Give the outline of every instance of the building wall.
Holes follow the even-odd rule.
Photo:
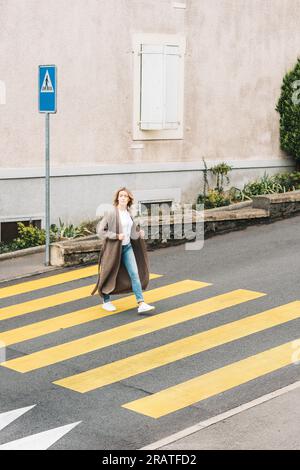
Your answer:
[[[284,156],[279,148],[279,115],[275,110],[284,74],[295,65],[299,51],[300,32],[297,27],[300,16],[300,0],[190,0],[186,15],[187,46],[186,75],[192,84],[186,88],[186,126],[191,128],[187,131],[185,153],[189,155],[189,159],[195,158],[200,153],[212,159],[226,159],[259,160]]]
[[[202,156],[208,164],[224,161],[233,163],[232,182],[240,186],[254,175],[292,168],[293,164],[279,149],[279,119],[275,109],[283,76],[296,62],[300,44],[300,0],[185,0],[186,8],[174,8],[173,0],[18,0],[0,0],[0,81],[6,85],[6,104],[0,104],[0,218],[44,212],[43,173],[45,145],[44,116],[38,113],[37,77],[39,64],[56,64],[58,72],[58,113],[50,117],[51,157],[52,187],[52,223],[59,217],[74,221],[86,216],[92,218],[98,201],[109,202],[116,187],[125,184],[140,194],[142,190],[180,188],[182,202],[193,202],[201,186]],[[143,141],[140,149],[132,137],[133,75],[132,35],[136,33],[183,34],[186,39],[184,103],[184,139]]]

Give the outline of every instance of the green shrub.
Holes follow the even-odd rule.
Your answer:
[[[45,244],[45,229],[40,229],[30,224],[27,226],[20,222],[17,223],[18,229],[18,237],[8,243],[0,242],[0,253],[7,253],[9,252],[36,246],[43,245]],[[55,241],[55,237],[50,235],[50,240],[51,242]]]
[[[228,184],[229,182],[228,172],[232,170],[232,167],[223,162],[209,169],[208,169],[204,158],[202,158],[204,164],[203,177],[204,179],[203,192],[198,195],[196,203],[199,204],[203,204],[205,209],[229,205],[231,201],[229,197],[225,193],[223,189],[224,179],[225,177]],[[216,187],[213,189],[209,188],[208,178],[208,174],[209,170],[216,178]]]
[[[60,218],[59,219],[59,226],[55,225],[57,224],[52,224],[50,228],[52,232],[56,239],[57,240],[65,238],[75,238],[80,237],[86,235],[85,231],[85,227],[82,224],[78,227],[74,226],[73,224],[69,224],[69,225],[62,222]]]
[[[250,200],[253,196],[267,194],[277,193],[281,193],[295,190],[300,188],[300,172],[293,172],[289,173],[282,173],[272,176],[268,176],[265,172],[263,177],[252,182],[245,184],[243,189],[232,187],[229,192],[230,198],[233,201],[239,201]]]
[[[300,58],[297,58],[297,62],[294,68],[285,75],[283,79],[283,83],[281,87],[281,94],[275,109],[280,113],[280,147],[289,155],[295,158],[296,162],[300,162],[300,101],[298,96],[299,94],[298,90],[300,85]]]
[[[230,170],[231,172],[232,168],[232,167],[228,165],[224,162],[221,163],[211,168],[210,170],[215,177],[216,175],[216,182],[217,186],[214,189],[220,193],[224,192],[223,191],[224,178],[226,178],[226,181],[228,185],[229,183],[229,177],[227,176]]]
[[[284,192],[289,191],[300,189],[300,172],[296,172],[277,174],[279,175],[275,175],[274,179],[284,188]]]
[[[79,226],[79,228],[84,235],[91,235],[96,233],[96,231],[97,225],[100,219],[94,219],[96,220],[91,220],[83,221]]]
[[[32,225],[26,226],[20,222],[18,224],[18,237],[9,243],[0,242],[0,254],[36,246],[43,245],[46,243],[46,233],[45,229],[40,229]],[[82,236],[90,235],[96,233],[96,227],[99,220],[82,222],[78,228],[72,224],[65,224],[59,218],[59,227],[55,224],[51,224],[50,229],[50,243],[66,238],[76,238]]]
[[[18,245],[18,249],[23,249],[36,246],[43,245],[45,244],[45,229],[40,229],[30,224],[27,226],[20,222],[16,225],[18,226],[18,232],[19,236],[13,241]]]
[[[242,202],[246,200],[251,200],[251,197],[244,193],[243,190],[236,187],[231,187],[228,193],[229,195],[229,197],[232,203],[237,202]]]
[[[288,173],[282,173],[270,176],[265,171],[262,177],[244,185],[243,190],[236,187],[231,187],[229,191],[223,191],[223,180],[224,176],[229,184],[229,179],[226,174],[231,170],[231,166],[222,163],[208,170],[205,163],[204,182],[204,192],[198,195],[197,204],[204,204],[204,209],[223,206],[236,202],[251,200],[254,196],[266,194],[279,193],[300,189],[300,171],[295,171]],[[213,189],[207,189],[208,185],[207,174],[208,171],[212,171],[215,176],[217,176],[217,186]]]
[[[0,243],[0,254],[8,253],[9,252],[16,251],[19,249],[18,244],[14,241],[13,241],[9,243],[1,242]]]
[[[245,185],[243,189],[244,194],[250,197],[257,195],[265,194],[269,194],[283,192],[283,188],[279,182],[275,178],[275,176],[270,176],[265,173],[260,179],[253,181],[255,182],[250,182]]]
[[[204,209],[208,209],[218,207],[225,206],[229,205],[231,201],[230,201],[229,197],[222,193],[221,193],[214,189],[210,189],[205,196],[203,194],[199,194],[197,200],[197,204],[202,204],[204,205]]]

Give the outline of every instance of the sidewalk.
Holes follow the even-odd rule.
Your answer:
[[[45,252],[40,252],[42,253],[37,253],[0,261],[0,282],[11,280],[28,276],[40,273],[45,272],[56,270],[61,268],[53,266],[45,266]]]
[[[143,448],[145,449],[174,450],[269,450],[300,450],[300,381],[269,394],[254,401],[182,431]]]

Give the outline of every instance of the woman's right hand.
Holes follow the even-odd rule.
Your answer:
[[[118,234],[118,239],[120,240],[124,240],[125,236],[123,233],[119,233],[121,234]]]

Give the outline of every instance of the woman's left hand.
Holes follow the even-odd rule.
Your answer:
[[[144,230],[140,229],[140,237],[143,238],[144,238],[145,234]]]

